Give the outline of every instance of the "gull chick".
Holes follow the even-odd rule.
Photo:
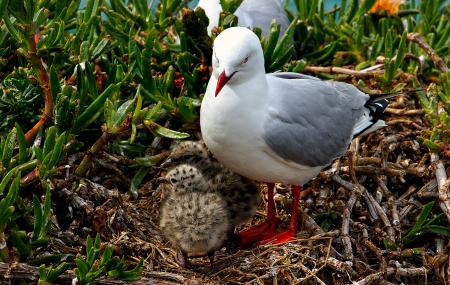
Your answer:
[[[231,224],[235,226],[239,225],[254,216],[259,200],[259,187],[251,180],[233,172],[221,164],[211,156],[203,142],[191,141],[183,141],[175,146],[172,150],[168,158],[161,166],[171,166],[185,163],[197,167],[201,172],[205,180],[208,184],[208,191],[216,192],[220,193],[226,202]]]
[[[221,194],[226,203],[229,218],[232,225],[237,226],[247,221],[255,215],[259,201],[259,188],[254,182],[227,169],[222,166],[222,171],[211,177],[210,183],[212,191],[216,191]]]
[[[160,227],[164,235],[174,247],[179,250],[177,257],[182,266],[189,266],[188,257],[198,257],[208,255],[212,266],[214,258],[214,252],[220,248],[228,237],[230,229],[230,224],[226,207],[226,203],[220,194],[215,192],[207,192],[207,184],[201,173],[196,167],[185,164],[176,167],[169,171],[165,177],[168,183],[169,192],[163,201],[161,206]]]
[[[166,160],[160,166],[168,168],[182,164],[187,164],[194,165],[201,169],[208,167],[210,163],[214,161],[216,162],[208,151],[204,143],[200,141],[183,141],[177,142],[172,144],[170,154]]]

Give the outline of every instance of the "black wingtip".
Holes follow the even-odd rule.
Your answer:
[[[369,100],[365,105],[365,107],[369,109],[369,114],[372,118],[372,120],[374,123],[383,117],[384,112],[390,102],[386,99],[379,99],[377,100]]]
[[[386,99],[384,99],[376,98],[375,100],[371,100],[369,99],[364,106],[369,112],[370,121],[369,119],[370,124],[366,127],[353,135],[355,137],[356,137],[364,133],[372,127],[380,120],[382,120],[384,116],[384,112],[390,102]]]

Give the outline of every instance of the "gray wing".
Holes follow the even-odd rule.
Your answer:
[[[311,79],[288,79],[279,72],[276,76],[270,73],[267,77],[269,83],[270,95],[269,118],[264,126],[264,140],[275,153],[285,159],[305,166],[324,166],[343,154],[351,140],[354,126],[361,117],[365,108],[364,104],[370,98],[352,85],[340,82]],[[283,96],[277,96],[278,91],[283,92]]]
[[[241,23],[241,19],[248,25],[252,27],[259,27],[262,29],[264,37],[267,37],[271,21],[275,18],[280,25],[281,33],[283,35],[290,23],[283,6],[282,1],[278,0],[244,0],[240,6],[235,12],[234,14],[238,17]]]

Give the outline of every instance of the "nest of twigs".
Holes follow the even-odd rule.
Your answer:
[[[300,231],[296,240],[281,245],[256,247],[231,254],[221,251],[217,255],[214,267],[210,268],[207,257],[193,260],[194,270],[182,269],[175,260],[176,253],[161,235],[158,226],[159,206],[161,194],[156,182],[159,175],[157,167],[148,175],[151,179],[141,187],[139,199],[133,200],[124,190],[129,183],[130,178],[120,164],[121,158],[105,154],[97,158],[88,178],[82,179],[71,176],[61,178],[57,184],[57,195],[54,202],[60,230],[52,229],[51,253],[64,252],[80,253],[84,241],[80,238],[100,232],[103,240],[114,246],[116,252],[136,261],[142,256],[145,260],[144,280],[138,283],[150,282],[202,284],[218,282],[240,284],[246,283],[263,284],[276,283],[287,284],[374,284],[384,279],[389,284],[439,284],[448,278],[448,238],[435,236],[424,243],[425,233],[421,240],[411,240],[405,245],[405,236],[414,224],[424,205],[438,198],[438,185],[435,174],[438,164],[448,165],[448,161],[438,161],[416,141],[427,127],[413,97],[401,96],[391,103],[387,111],[387,127],[353,142],[347,154],[302,188]],[[277,185],[275,194],[280,227],[286,227],[289,221],[290,193],[285,185]],[[264,219],[266,203],[262,202],[255,218],[245,228]],[[266,188],[260,187],[264,196]],[[437,202],[433,209],[440,209]]]

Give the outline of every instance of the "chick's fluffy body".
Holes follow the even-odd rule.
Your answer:
[[[256,184],[252,181],[229,170],[212,157],[203,143],[192,141],[185,141],[176,145],[173,149],[169,158],[171,162],[175,164],[180,163],[186,163],[195,166],[201,173],[206,184],[205,191],[219,193],[225,201],[230,222],[233,226],[238,225],[246,221],[256,213],[257,206],[259,202],[259,190]]]
[[[174,247],[178,247],[186,256],[191,257],[202,256],[213,252],[221,247],[227,238],[231,226],[229,220],[225,201],[219,193],[211,192],[206,191],[206,184],[199,170],[193,166],[185,165],[180,165],[169,172],[166,176],[171,184],[171,190],[169,195],[163,202],[161,208],[160,227],[163,233]]]

